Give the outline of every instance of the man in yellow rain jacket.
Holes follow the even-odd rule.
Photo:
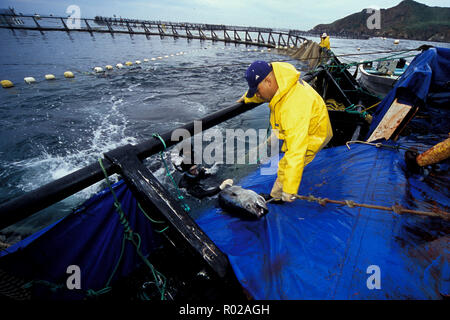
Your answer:
[[[329,50],[330,48],[330,40],[329,36],[325,33],[323,33],[321,37],[321,41],[319,45],[321,48],[325,48]]]
[[[246,78],[249,85],[249,89],[244,97],[244,103],[256,102],[254,103],[269,102],[270,111],[270,122],[273,129],[278,138],[285,141],[281,150],[285,153],[278,166],[277,178],[270,194],[273,198],[290,202],[294,200],[300,184],[304,167],[313,160],[315,156],[332,138],[332,130],[327,109],[322,97],[307,83],[300,79],[300,74],[293,65],[283,62],[274,62],[270,64],[264,61],[254,61],[247,70]]]

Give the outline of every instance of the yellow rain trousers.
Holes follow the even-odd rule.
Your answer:
[[[300,74],[293,65],[283,62],[273,62],[272,66],[279,89],[269,103],[270,113],[270,122],[273,130],[279,139],[285,140],[281,150],[286,153],[279,163],[277,180],[282,184],[282,191],[291,194],[296,194],[300,184],[304,167],[313,160],[315,156],[332,138],[332,130],[327,109],[322,97],[307,83],[300,79]],[[251,98],[245,97],[244,103],[254,102],[258,103],[262,102],[256,95]]]
[[[321,38],[321,42],[320,42],[319,46],[322,47],[329,49],[330,49],[330,40],[328,35],[327,37],[323,38]]]

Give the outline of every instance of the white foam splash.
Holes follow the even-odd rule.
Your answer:
[[[69,145],[73,150],[67,150],[64,155],[54,154],[45,146],[40,146],[43,150],[38,157],[23,160],[11,163],[7,166],[12,169],[26,172],[21,180],[17,185],[18,188],[26,192],[31,191],[43,185],[65,176],[97,161],[104,153],[123,145],[128,144],[136,144],[137,140],[135,137],[127,136],[126,131],[128,122],[125,117],[120,111],[120,107],[123,103],[123,100],[112,96],[107,103],[111,104],[111,108],[109,112],[99,116],[104,117],[98,126],[92,129],[92,131],[88,130],[87,135],[91,134],[92,138],[87,146],[82,147],[76,145]],[[69,205],[74,205],[100,191],[101,181],[81,191],[64,201]],[[117,176],[110,180],[117,180]]]

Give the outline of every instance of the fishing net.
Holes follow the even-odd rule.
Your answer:
[[[305,40],[302,45],[298,48],[278,48],[277,53],[289,56],[293,58],[298,60],[303,61],[308,64],[309,68],[313,69],[314,68],[328,59],[328,55],[327,50],[322,49],[317,43],[311,40]]]

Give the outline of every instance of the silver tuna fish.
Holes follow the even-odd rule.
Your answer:
[[[228,186],[219,193],[219,203],[222,208],[229,213],[233,215],[238,215],[244,219],[258,219],[268,213],[268,208],[267,208],[265,199],[252,190],[245,189],[239,186]]]

